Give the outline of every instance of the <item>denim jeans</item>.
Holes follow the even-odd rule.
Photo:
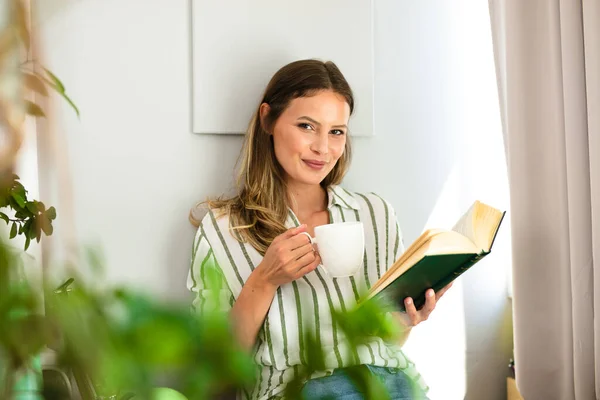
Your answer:
[[[364,392],[354,384],[347,369],[337,369],[329,376],[308,380],[302,390],[302,399],[309,400],[331,399],[348,400],[361,400],[367,398]],[[403,372],[399,369],[386,367],[381,367],[369,365],[361,365],[353,368],[366,368],[369,374],[376,376],[384,385],[389,395],[386,399],[397,400],[427,400],[425,393]]]

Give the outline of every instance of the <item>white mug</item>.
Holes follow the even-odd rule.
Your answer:
[[[332,277],[346,277],[355,275],[360,268],[363,262],[364,252],[364,230],[362,222],[344,222],[322,225],[315,227],[315,238],[311,237],[309,233],[301,232],[308,236],[312,244],[317,244],[319,253],[321,257],[323,269]]]

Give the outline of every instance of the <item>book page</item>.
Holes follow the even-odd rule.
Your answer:
[[[476,200],[473,204],[454,226],[453,230],[460,233],[468,238],[479,247],[481,251],[489,251],[492,242],[499,227],[500,222],[504,214],[495,208]]]
[[[474,222],[475,219],[474,216],[477,203],[476,201],[463,215],[457,222],[452,229],[454,231],[459,233],[468,238],[475,243],[476,241],[475,237]]]
[[[479,202],[474,217],[474,222],[476,243],[486,252],[490,251],[491,246],[498,230],[504,215],[504,213],[495,208]]]

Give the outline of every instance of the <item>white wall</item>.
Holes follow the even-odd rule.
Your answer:
[[[186,299],[185,281],[194,230],[187,221],[188,210],[197,200],[229,189],[234,163],[241,144],[241,136],[208,136],[191,134],[190,14],[188,0],[77,0],[51,13],[43,25],[48,65],[59,75],[83,113],[79,121],[65,105],[60,106],[61,127],[66,128],[75,187],[75,214],[80,242],[100,244],[104,247],[110,280],[134,284],[164,298]],[[493,70],[487,3],[474,0],[418,2],[375,0],[376,79],[375,86],[375,137],[355,139],[355,160],[345,185],[353,190],[376,191],[391,201],[398,213],[407,246],[428,225],[450,226],[476,197],[506,209],[501,138]],[[431,399],[505,399],[505,379],[512,343],[505,259],[494,254],[461,279],[442,301],[431,319],[416,329],[406,348],[431,386]],[[498,238],[498,250],[506,249],[506,235]]]
[[[376,138],[355,141],[356,155],[352,170],[347,179],[348,185],[359,190],[378,191],[396,207],[407,245],[411,243],[425,227],[450,227],[475,198],[507,210],[508,198],[502,139],[487,3],[475,0],[414,2],[387,0],[376,0],[376,55],[375,118]],[[506,220],[492,255],[462,277],[442,300],[431,319],[415,329],[405,348],[432,387],[431,399],[505,399],[505,379],[512,346],[511,304],[507,299],[508,273],[510,262],[508,225]]]

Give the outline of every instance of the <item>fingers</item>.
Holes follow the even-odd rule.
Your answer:
[[[304,234],[300,232],[295,235],[295,236],[291,237],[286,240],[286,245],[290,250],[294,250],[307,244],[311,244],[311,240],[310,240],[308,235]]]
[[[309,243],[301,245],[302,246],[298,247],[291,251],[291,254],[293,258],[293,260],[298,260],[302,257],[309,253],[315,253],[314,249],[311,243],[309,241]]]
[[[422,320],[426,320],[435,307],[436,303],[436,298],[435,293],[432,289],[428,289],[425,294],[425,298],[426,298],[425,304],[420,311],[421,317]]]
[[[306,232],[307,226],[306,224],[302,224],[302,225],[292,228],[289,229],[274,239],[273,242],[279,241],[291,238],[297,235],[301,232]],[[303,235],[301,236],[305,236],[307,235]]]
[[[288,229],[288,230],[274,239],[272,243],[289,250],[294,250],[299,247],[311,242],[310,238],[306,231],[307,228],[305,224],[304,224],[297,227]]]
[[[312,254],[308,254],[304,256],[305,260],[301,259],[297,261],[302,265],[304,265],[298,270],[296,278],[297,279],[311,272],[316,269],[321,262],[320,255],[319,257],[318,253],[313,253],[314,255],[314,260],[306,265],[302,264],[306,261],[308,261]]]
[[[432,289],[428,289],[425,294],[425,298],[426,298],[424,306],[419,310],[417,310],[411,297],[407,297],[404,302],[406,313],[413,327],[421,322],[427,320],[429,316],[435,307],[436,303],[436,298],[435,293]]]
[[[436,301],[438,301],[443,295],[446,291],[452,287],[453,282],[452,282],[437,292],[436,293]]]
[[[311,249],[306,253],[298,257],[290,266],[297,271],[298,270],[311,263],[319,256]]]
[[[420,321],[419,316],[413,301],[412,298],[408,297],[404,301],[406,313],[410,321],[410,326],[416,326]]]

